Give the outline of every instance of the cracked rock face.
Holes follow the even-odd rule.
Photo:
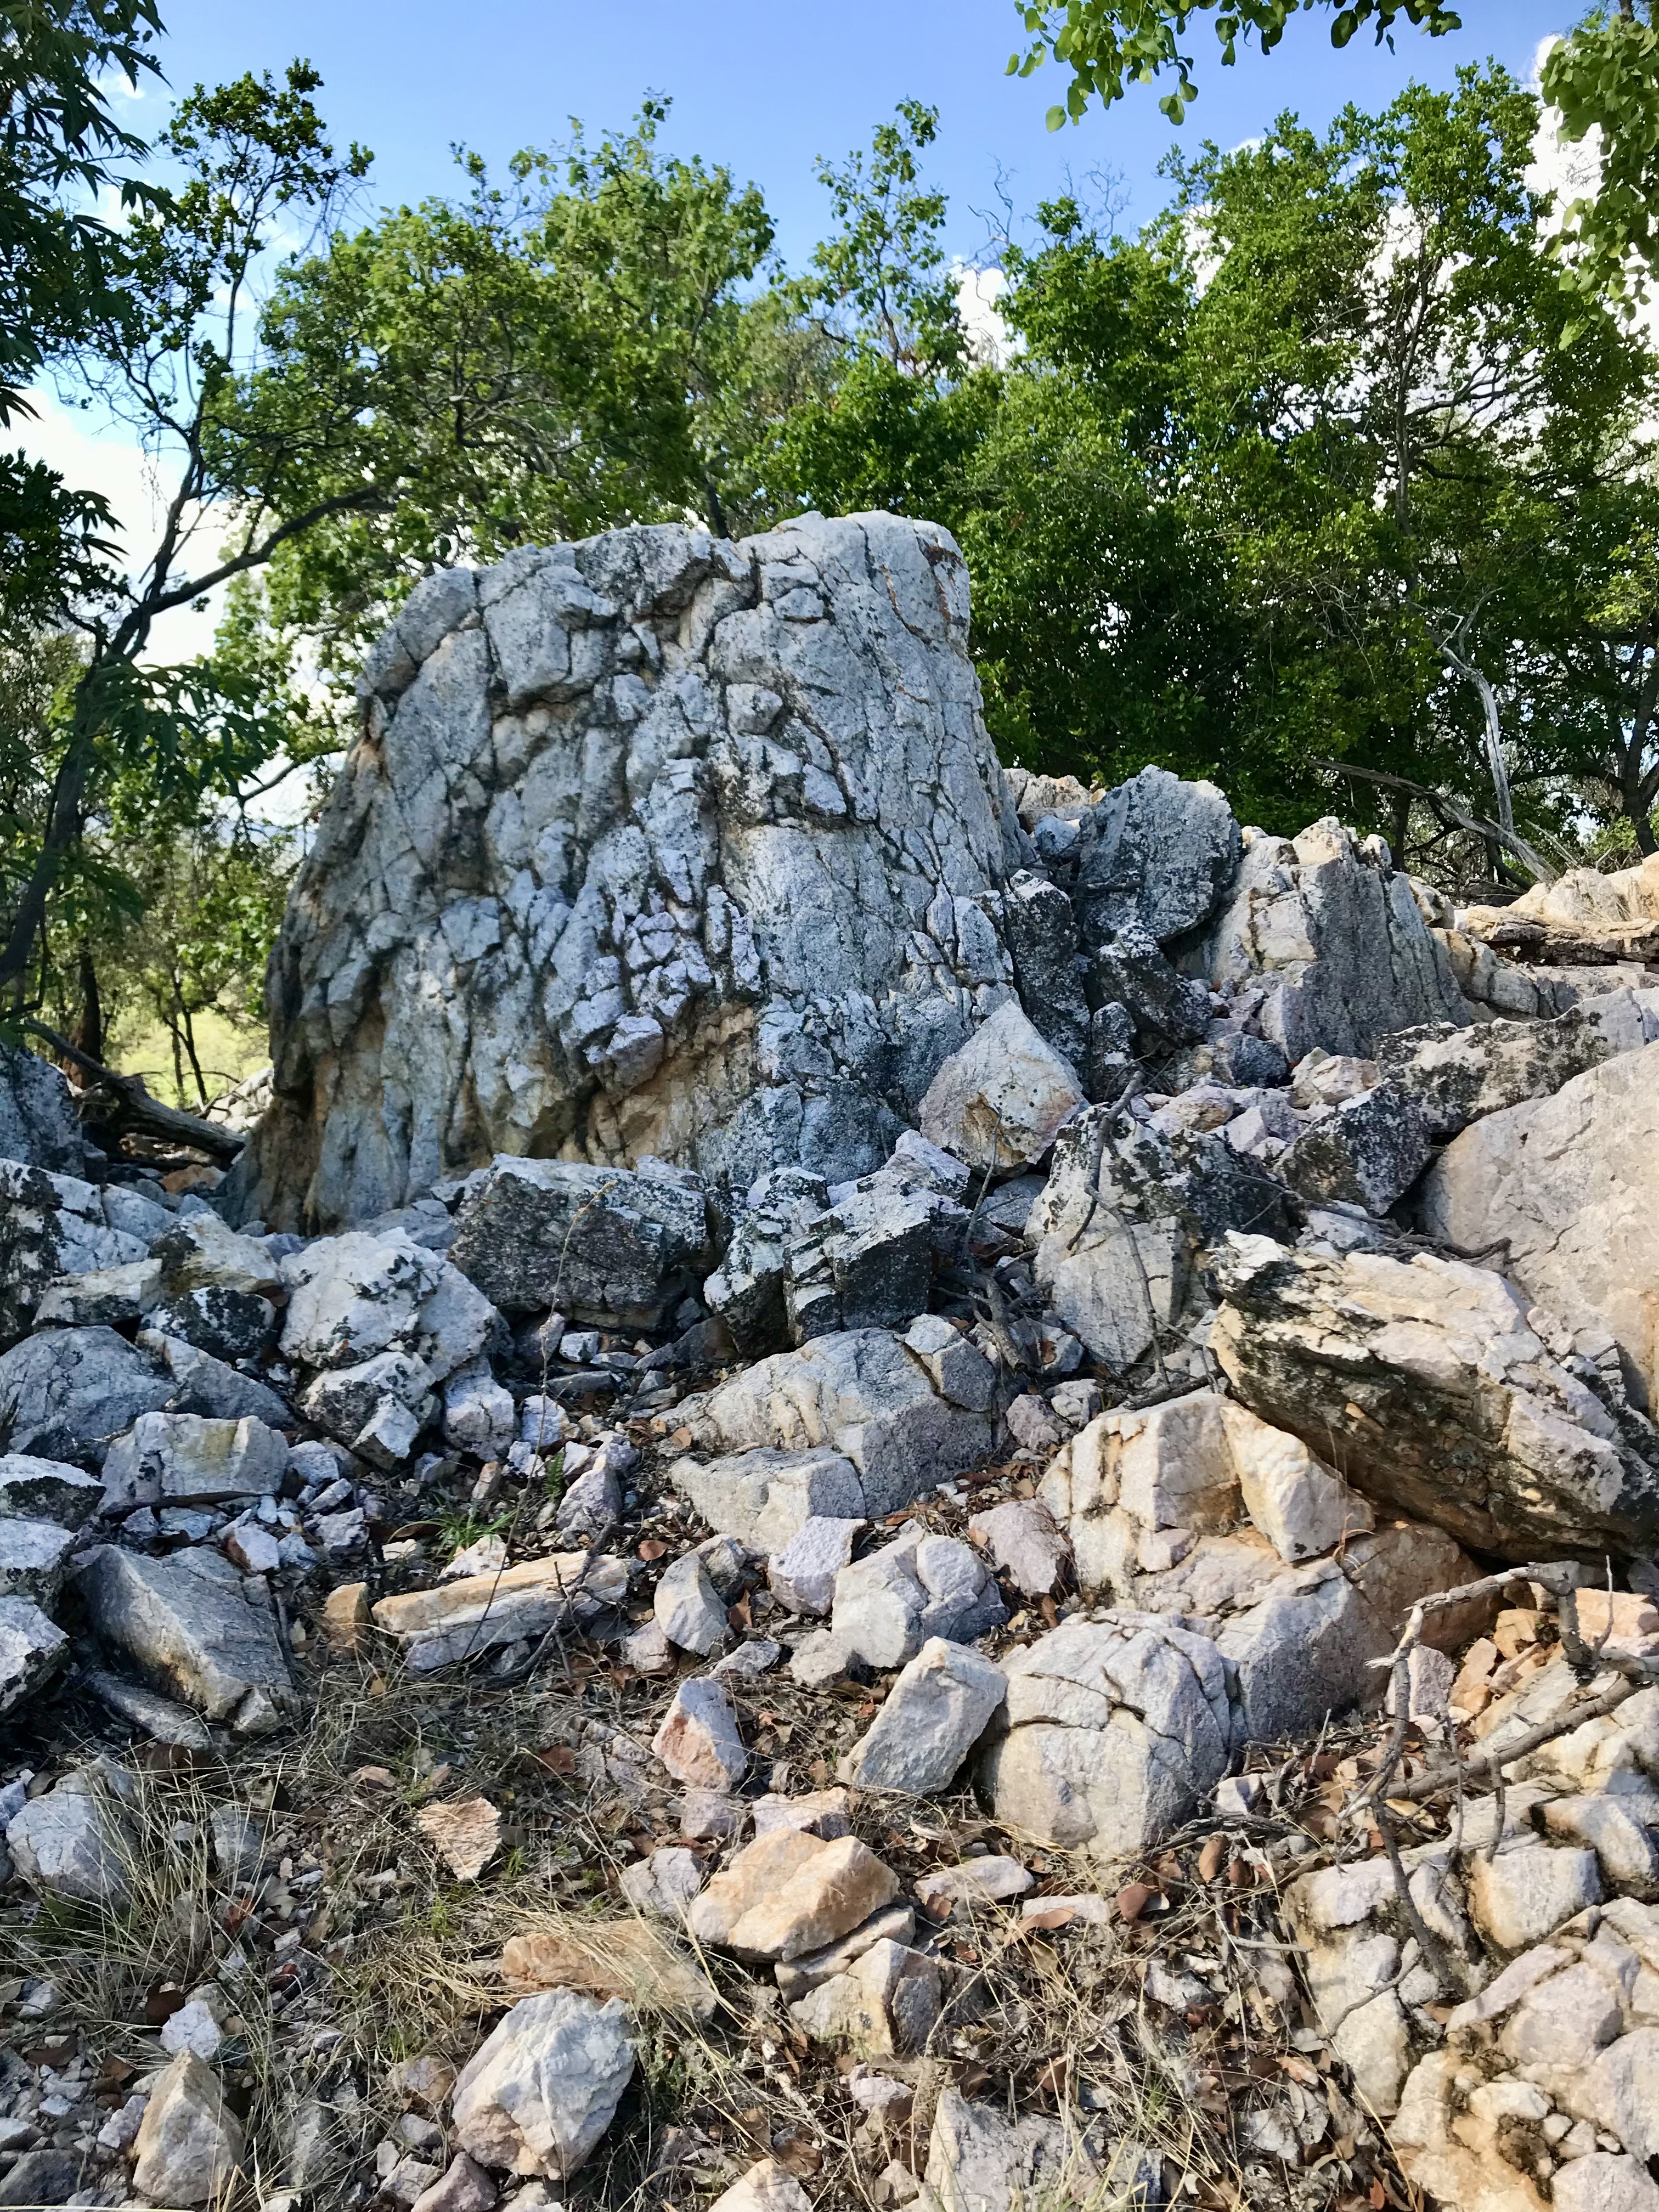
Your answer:
[[[250,1208],[274,1224],[330,1228],[367,1218],[501,1152],[619,1166],[649,1155],[745,1183],[770,1164],[802,1165],[839,1179],[877,1167],[944,1060],[1014,987],[998,918],[1000,891],[1028,853],[982,725],[969,647],[967,570],[950,536],[935,526],[872,515],[802,521],[735,545],[681,526],[640,527],[428,579],[374,653],[363,680],[363,721],[290,904],[271,972],[276,1101],[257,1138]]]

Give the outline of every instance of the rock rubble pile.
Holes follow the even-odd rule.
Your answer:
[[[1237,823],[1219,792],[1149,769],[1111,793],[999,768],[977,715],[962,560],[942,531],[883,516],[801,522],[741,545],[647,528],[428,580],[365,671],[363,722],[275,956],[271,1100],[229,1177],[139,1169],[85,1147],[56,1072],[12,1054],[0,1090],[0,2202],[449,2211],[571,2204],[1018,2212],[1058,2207],[1403,2204],[1408,2183],[1452,2212],[1659,2212],[1659,1483],[1651,1101],[1659,1091],[1659,902],[1651,864],[1462,913],[1332,819],[1288,842]]]

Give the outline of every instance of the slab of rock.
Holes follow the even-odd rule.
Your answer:
[[[391,1472],[411,1455],[418,1436],[437,1410],[434,1373],[420,1358],[403,1351],[384,1351],[356,1365],[325,1370],[316,1376],[301,1401],[305,1417],[372,1464]]]
[[[163,1697],[141,1685],[98,1668],[82,1668],[79,1678],[88,1690],[112,1711],[160,1742],[190,1750],[210,1751],[214,1744],[210,1730],[198,1714],[175,1701]]]
[[[770,2158],[759,2161],[708,2208],[708,2212],[811,2212],[811,2200],[786,2167]]]
[[[1651,1219],[1657,1176],[1651,1158],[1659,1126],[1659,1044],[1648,1044],[1574,1078],[1553,1096],[1492,1115],[1453,1140],[1425,1182],[1420,1207],[1429,1232],[1468,1249],[1504,1242],[1509,1277],[1531,1299],[1559,1317],[1570,1330],[1611,1334],[1640,1404],[1659,1407],[1659,1360],[1651,1313],[1651,1288],[1659,1257],[1659,1233]]]
[[[1075,1071],[1040,1034],[1017,1003],[1012,1000],[1003,1005],[961,1049],[945,1061],[921,1103],[918,1119],[921,1133],[930,1142],[981,1172],[1019,1167],[1047,1152],[1061,1125],[1085,1103]]]
[[[786,1302],[788,1248],[795,1234],[827,1211],[829,1200],[824,1178],[797,1168],[781,1167],[756,1179],[736,1206],[736,1216],[720,1265],[702,1285],[702,1302],[729,1329],[739,1352],[747,1358],[769,1353],[788,1341],[788,1320]]]
[[[1071,1546],[1057,1526],[1048,1507],[1039,1499],[1007,1502],[977,1515],[969,1527],[970,1538],[988,1549],[997,1569],[1006,1573],[1023,1595],[1036,1598],[1058,1593],[1072,1569]]]
[[[613,2000],[602,2004],[565,1990],[526,1998],[514,2007],[464,2068],[456,2083],[451,2110],[454,2136],[461,2148],[485,2166],[562,2180],[580,2169],[603,2137],[635,2071],[635,2053],[623,2005]]]
[[[995,1398],[997,1387],[997,1370],[975,1345],[942,1316],[923,1313],[912,1322],[903,1336],[906,1348],[920,1361],[939,1394],[949,1402],[976,1413],[988,1413]]]
[[[1053,1312],[1097,1358],[1115,1371],[1134,1365],[1160,1341],[1200,1316],[1207,1302],[1202,1278],[1209,1253],[1231,1229],[1293,1233],[1279,1190],[1219,1133],[1163,1137],[1132,1115],[1096,1106],[1068,1125],[1056,1139],[1053,1170],[1026,1224],[1026,1238],[1036,1246],[1033,1271]]]
[[[704,1198],[697,1180],[585,1165],[564,1160],[526,1159],[503,1155],[468,1179],[451,1254],[454,1262],[504,1313],[542,1312],[554,1305],[576,1318],[653,1328],[707,1271],[712,1255]]]
[[[104,1486],[94,1477],[69,1463],[21,1453],[0,1454],[0,1517],[46,1518],[72,1530],[82,1527],[101,1506]]]
[[[1659,1468],[1634,1449],[1647,1439],[1534,1334],[1526,1307],[1502,1278],[1485,1269],[1421,1253],[1408,1261],[1362,1251],[1339,1258],[1288,1249],[1264,1237],[1233,1237],[1218,1255],[1215,1273],[1226,1300],[1211,1333],[1212,1348],[1238,1396],[1264,1419],[1301,1436],[1367,1496],[1446,1529],[1470,1548],[1519,1561],[1557,1549],[1582,1554],[1651,1550],[1659,1531]]]
[[[866,1329],[818,1338],[799,1350],[766,1358],[680,1409],[686,1424],[731,1453],[765,1446],[797,1452],[828,1447],[852,1462],[859,1478],[860,1498],[834,1507],[817,1498],[812,1509],[878,1519],[988,1455],[993,1441],[992,1424],[983,1416],[952,1404],[937,1392],[921,1364],[906,1350],[902,1339],[885,1330]],[[757,1531],[756,1548],[776,1548]]]
[[[1260,988],[1266,995],[1255,1024],[1295,1063],[1316,1046],[1336,1055],[1373,1056],[1382,1037],[1413,1026],[1443,1022],[1466,1027],[1474,1018],[1454,975],[1448,952],[1423,917],[1407,876],[1393,869],[1380,840],[1361,842],[1334,817],[1326,817],[1291,841],[1246,830],[1241,864],[1228,889],[1226,902],[1206,934],[1201,957],[1209,981],[1219,989]]]
[[[358,1231],[316,1240],[281,1263],[289,1295],[280,1344],[284,1358],[307,1370],[355,1368],[382,1353],[398,1353],[422,1364],[436,1384],[486,1350],[501,1325],[493,1305],[456,1267],[400,1230]]]
[[[923,1906],[932,1907],[960,1902],[970,1906],[1009,1902],[1025,1894],[1035,1886],[1035,1877],[1018,1860],[989,1853],[982,1857],[966,1857],[955,1865],[926,1875],[915,1884],[915,1894]]]
[[[1372,1216],[1382,1216],[1407,1193],[1431,1158],[1432,1148],[1427,1121],[1413,1096],[1392,1084],[1384,1083],[1346,1101],[1297,1138],[1280,1157],[1276,1170],[1280,1178],[1303,1196],[1321,1205],[1343,1203],[1360,1206]]]
[[[1069,1538],[1080,1583],[1085,1589],[1103,1588],[1127,1594],[1134,1569],[1170,1565],[1169,1532],[1179,1532],[1183,1540],[1229,1528],[1240,1517],[1243,1503],[1228,1433],[1224,1402],[1213,1392],[1200,1390],[1139,1411],[1109,1410],[1091,1421],[1057,1454],[1042,1483],[1039,1497]]]
[[[1164,769],[1150,766],[1114,789],[1081,817],[1082,837],[1079,848],[1075,900],[1082,942],[1090,951],[1131,922],[1140,924],[1161,945],[1183,939],[1202,927],[1218,908],[1233,878],[1243,849],[1242,834],[1222,792],[1209,782],[1182,781]]]
[[[5,1832],[7,1847],[25,1881],[38,1892],[106,1907],[119,1907],[131,1901],[131,1872],[137,1843],[110,1779],[94,1768],[70,1772],[50,1790],[26,1802],[9,1821]]]
[[[1010,963],[987,904],[1026,853],[980,712],[962,556],[938,526],[873,514],[829,520],[811,515],[734,545],[682,526],[636,526],[571,546],[517,549],[495,568],[425,579],[368,662],[363,721],[294,893],[273,969],[274,1097],[245,1174],[250,1209],[282,1229],[361,1219],[497,1154],[559,1151],[603,1166],[656,1156],[739,1184],[781,1164],[846,1179],[879,1165],[898,1130],[888,1095],[914,1105],[945,1055],[1012,985]]]
[[[698,1656],[706,1657],[731,1635],[726,1604],[720,1597],[697,1552],[692,1550],[671,1564],[659,1578],[653,1600],[654,1617],[672,1643]]]
[[[652,1749],[676,1781],[699,1789],[727,1791],[734,1790],[748,1769],[748,1753],[739,1734],[734,1705],[725,1684],[711,1676],[696,1676],[682,1682],[653,1740]]]
[[[75,1577],[94,1629],[106,1647],[127,1657],[151,1686],[244,1735],[268,1734],[298,1708],[277,1633],[270,1594],[261,1577],[246,1577],[216,1551],[194,1547],[157,1559],[105,1544],[88,1553]]]
[[[70,1639],[29,1596],[21,1595],[0,1595],[0,1713],[21,1704],[52,1679],[67,1660]]]
[[[940,1201],[933,1192],[909,1190],[884,1172],[855,1183],[819,1216],[801,1224],[790,1237],[785,1249],[784,1297],[788,1339],[797,1344],[842,1330],[876,1327],[903,1329],[927,1304],[932,1287]]]
[[[1394,1650],[1403,1620],[1418,1599],[1476,1580],[1480,1570],[1443,1530],[1395,1522],[1373,1533],[1352,1536],[1334,1556],[1277,1576],[1265,1595],[1218,1626],[1218,1648],[1237,1673],[1235,1742],[1275,1742],[1317,1729],[1327,1717],[1382,1695],[1387,1675],[1374,1664]],[[1437,1620],[1436,1638],[1467,1633],[1470,1621]]]
[[[52,1522],[18,1517],[0,1517],[0,1597],[16,1597],[48,1608],[54,1603],[63,1583],[68,1557],[76,1542],[76,1532]]]
[[[490,2212],[498,2201],[498,2191],[489,2173],[464,2151],[457,2154],[440,2179],[416,2198],[410,2212]]]
[[[0,1157],[0,1340],[11,1344],[33,1325],[40,1300],[55,1279],[99,1272],[145,1260],[149,1240],[112,1223],[100,1188],[75,1176],[59,1174]]]
[[[876,1668],[897,1668],[915,1657],[929,1638],[945,1638],[963,1645],[1002,1624],[1007,1615],[1000,1593],[985,1565],[968,1546],[909,1523],[892,1542],[842,1569],[836,1578],[831,1629],[837,1643],[848,1654]]]
[[[928,1638],[896,1680],[873,1724],[841,1763],[841,1779],[861,1788],[899,1790],[920,1796],[946,1789],[1001,1707],[1008,1683],[1001,1668],[972,1650],[935,1635]]]
[[[1286,1563],[1296,1564],[1334,1550],[1347,1539],[1373,1528],[1376,1516],[1368,1502],[1319,1459],[1301,1437],[1272,1426],[1233,1401],[1223,1401],[1223,1426],[1245,1511],[1255,1528],[1267,1537]]]
[[[769,1793],[756,1801],[751,1808],[757,1837],[783,1827],[801,1829],[828,1841],[851,1832],[852,1799],[848,1791],[842,1787],[834,1787],[796,1796]]]
[[[219,1290],[270,1300],[285,1294],[282,1269],[261,1239],[240,1236],[210,1210],[179,1217],[151,1246],[151,1257],[162,1266],[167,1294],[179,1299],[201,1290]]]
[[[648,1915],[675,1922],[679,1921],[704,1885],[702,1864],[693,1851],[683,1846],[670,1846],[658,1850],[624,1869],[620,1880],[621,1894],[635,1909]]]
[[[246,2149],[242,2125],[226,2101],[217,2076],[195,2052],[186,2048],[174,2057],[155,2083],[135,2142],[135,2185],[157,2203],[196,2206],[227,2195],[240,2167]]]
[[[826,1842],[799,1831],[784,1830],[758,1839],[752,1851],[787,1836],[810,1848],[792,1872],[782,1876],[734,1919],[722,1940],[726,1947],[750,1958],[786,1962],[819,1950],[847,1936],[897,1897],[899,1884],[894,1873],[858,1838],[849,1836]],[[700,1927],[695,1913],[690,1923],[695,1934]]]
[[[1058,1055],[1076,1071],[1085,1067],[1089,1047],[1089,1008],[1083,978],[1087,962],[1079,955],[1077,917],[1071,900],[1059,884],[1024,869],[1012,876],[1000,905],[1001,928],[1012,961],[1015,985],[1026,1016]]]
[[[1015,2123],[992,2107],[973,2104],[949,2087],[940,2094],[930,2136],[924,2192],[917,2201],[917,2212],[1000,2212],[1018,2203],[1051,2205],[1059,2212],[1086,2205],[1097,2196],[1103,2170],[1109,2167],[1127,2206],[1152,2202],[1158,2184],[1153,2161],[1136,2155],[1133,2144],[1121,2144],[1100,2160],[1070,2118],[1028,2113]]]
[[[86,1169],[85,1147],[68,1083],[59,1067],[23,1048],[9,1044],[0,1047],[0,1158],[77,1177]]]
[[[819,1950],[775,1966],[774,1975],[781,1993],[790,2002],[836,1978],[849,1973],[866,1953],[879,1942],[887,1942],[908,1947],[915,1936],[916,1917],[914,1908],[902,1900],[879,1909],[845,1936]]]
[[[510,1392],[495,1381],[488,1362],[481,1358],[466,1364],[450,1376],[443,1387],[443,1430],[445,1441],[453,1448],[468,1450],[484,1459],[503,1456],[518,1436],[518,1413]]]
[[[783,1548],[773,1553],[768,1564],[768,1586],[781,1603],[794,1612],[811,1615],[827,1615],[833,1606],[836,1577],[850,1563],[855,1541],[868,1523],[861,1519],[814,1515],[805,1521]]]
[[[938,1960],[889,1938],[872,1944],[848,1972],[828,1978],[790,2008],[791,2018],[814,2041],[844,2044],[866,2060],[910,2055],[924,2050],[941,2011],[943,1977]]]
[[[687,1926],[696,1941],[706,1945],[726,1945],[736,1924],[749,1912],[764,1904],[822,1851],[825,1841],[808,1828],[783,1824],[759,1834],[714,1876],[687,1911]]]
[[[131,1327],[161,1301],[163,1270],[158,1261],[147,1259],[55,1279],[40,1290],[33,1318],[36,1328]]]
[[[283,1433],[249,1416],[237,1421],[210,1420],[187,1413],[155,1413],[142,1414],[130,1432],[112,1443],[105,1459],[106,1510],[118,1514],[145,1504],[152,1506],[209,1504],[232,1498],[275,1494],[288,1468],[289,1444]]]
[[[153,1329],[142,1329],[135,1340],[139,1349],[159,1361],[171,1376],[174,1386],[167,1409],[213,1419],[239,1420],[250,1416],[277,1429],[293,1425],[292,1408],[276,1392],[256,1376],[244,1372],[198,1347]]]
[[[702,1463],[688,1457],[674,1462],[669,1471],[672,1486],[687,1497],[708,1526],[762,1553],[779,1552],[789,1545],[809,1520],[819,1517],[862,1519],[865,1493],[857,1468],[842,1453],[821,1446],[802,1450],[762,1446]]]
[[[467,1882],[476,1881],[495,1855],[501,1841],[501,1819],[499,1808],[480,1796],[466,1799],[444,1802],[423,1808],[416,1816],[416,1825],[458,1880]]]
[[[165,1407],[173,1394],[173,1381],[146,1354],[109,1328],[43,1330],[0,1354],[0,1402],[15,1407],[9,1442],[16,1454],[100,1463],[111,1441],[131,1429],[140,1415]]]
[[[579,1551],[549,1555],[496,1573],[472,1577],[380,1600],[371,1608],[374,1626],[397,1641],[410,1668],[420,1674],[469,1659],[494,1647],[541,1635],[572,1619],[615,1605],[627,1592],[627,1565],[611,1554]]]
[[[1222,1777],[1229,1763],[1231,1725],[1224,1661],[1213,1643],[1155,1616],[1125,1613],[1100,1623],[1070,1622],[1006,1657],[1006,1700],[981,1759],[981,1779],[999,1821],[1042,1843],[1111,1858],[1140,1851],[1183,1819]]]
[[[1585,999],[1553,1018],[1534,1021],[1492,1020],[1462,1028],[1445,1024],[1403,1031],[1378,1041],[1377,1062],[1393,1086],[1415,1099],[1432,1137],[1443,1141],[1488,1115],[1558,1092],[1567,1082],[1613,1057],[1659,1040],[1659,991],[1626,988]]]
[[[538,1927],[507,1940],[501,1953],[501,1977],[508,1990],[519,1994],[552,1990],[621,2001],[635,2014],[665,2014],[702,2021],[712,2021],[720,2008],[720,1997],[696,1964],[665,1931],[640,1920],[612,1920],[599,1927],[592,1923]]]

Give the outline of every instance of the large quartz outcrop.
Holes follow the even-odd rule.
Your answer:
[[[830,521],[814,515],[735,544],[682,526],[641,526],[424,580],[368,662],[362,724],[292,897],[270,973],[276,1096],[246,1170],[249,1209],[278,1227],[330,1228],[367,1218],[501,1152],[627,1166],[648,1155],[744,1185],[779,1163],[845,1178],[879,1166],[945,1058],[1014,990],[998,916],[1000,890],[1029,854],[983,725],[968,642],[968,574],[954,542],[937,526],[873,514]]]

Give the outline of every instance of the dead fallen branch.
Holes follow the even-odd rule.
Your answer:
[[[140,1077],[121,1074],[75,1046],[50,1026],[31,1018],[25,1026],[49,1043],[58,1054],[70,1060],[88,1077],[110,1103],[106,1119],[119,1133],[136,1133],[204,1153],[224,1166],[232,1164],[245,1146],[245,1137],[181,1110],[167,1107],[153,1097]]]

